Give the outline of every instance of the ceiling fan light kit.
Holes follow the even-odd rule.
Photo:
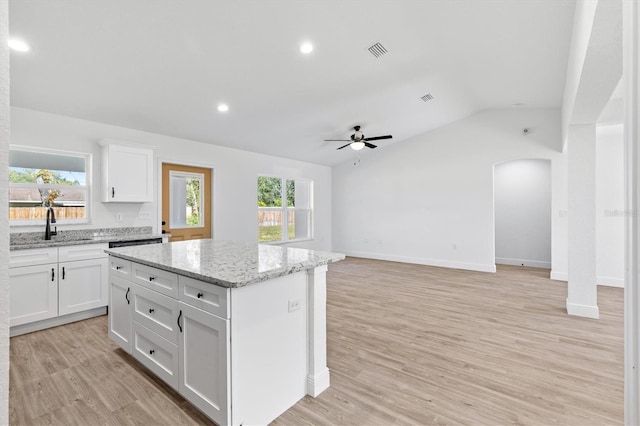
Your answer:
[[[350,142],[336,149],[338,150],[342,149],[350,145],[352,149],[358,151],[365,147],[365,146],[372,149],[377,147],[377,146],[368,142],[374,140],[391,139],[393,135],[388,135],[366,138],[360,130],[361,126],[357,125],[353,128],[355,132],[350,136],[350,140],[324,140],[327,141],[333,141]]]

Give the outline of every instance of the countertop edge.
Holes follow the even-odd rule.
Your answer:
[[[104,252],[112,256],[177,274],[226,288],[238,288],[276,278],[311,269],[345,259],[345,254],[335,253],[336,257],[313,263],[308,265],[302,264],[296,265],[288,269],[280,271],[264,273],[252,279],[240,282],[232,282],[219,279],[206,275],[194,273],[183,269],[172,267],[168,265],[149,261],[136,257],[105,249]]]

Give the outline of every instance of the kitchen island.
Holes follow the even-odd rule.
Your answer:
[[[315,397],[329,386],[329,372],[326,362],[326,273],[329,263],[345,259],[343,254],[267,245],[208,240],[194,240],[172,243],[109,249],[109,337],[218,424],[267,424],[288,409],[306,394]]]

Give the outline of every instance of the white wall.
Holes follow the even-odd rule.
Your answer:
[[[599,285],[624,286],[624,252],[625,242],[624,223],[625,219],[624,180],[624,159],[623,124],[597,126],[596,131],[596,267],[597,282]]]
[[[483,271],[495,271],[494,234],[493,165],[510,160],[526,158],[551,159],[552,176],[563,175],[566,164],[560,151],[561,143],[560,111],[556,109],[509,109],[485,111],[401,143],[363,153],[360,164],[354,166],[351,160],[333,168],[333,235],[334,249],[350,255]],[[552,212],[566,211],[566,189],[553,184]],[[553,256],[566,262],[566,253],[559,244],[566,235],[559,231]],[[554,214],[551,221],[565,220]],[[532,130],[524,136],[522,130],[526,127]]]
[[[495,237],[496,263],[537,267],[550,269],[551,265],[551,165],[549,160],[528,159],[511,161],[496,165],[494,170],[495,206]]]
[[[215,239],[257,242],[257,175],[263,174],[310,179],[314,181],[314,211],[315,237],[313,241],[297,243],[298,247],[327,250],[331,248],[331,169],[328,167],[233,149],[93,122],[21,108],[12,107],[11,125],[12,129],[11,144],[53,148],[93,154],[93,192],[91,197],[92,223],[86,226],[69,225],[67,229],[132,226],[153,226],[155,230],[159,230],[158,185],[157,181],[155,202],[142,204],[112,203],[102,203],[98,192],[101,185],[101,157],[98,141],[104,138],[114,139],[154,147],[158,161],[189,164],[213,168],[213,235]],[[39,231],[44,227],[12,227],[11,232]],[[137,220],[139,212],[150,213],[150,220]],[[116,212],[123,215],[123,221],[115,222]],[[59,231],[66,228],[58,225]]]

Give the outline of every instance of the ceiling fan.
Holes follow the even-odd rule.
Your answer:
[[[357,125],[353,127],[355,133],[350,136],[350,140],[324,140],[327,141],[345,141],[350,142],[336,149],[338,150],[342,149],[348,146],[355,150],[359,150],[365,147],[372,148],[372,149],[378,147],[375,145],[368,142],[370,141],[386,139],[391,139],[393,135],[389,135],[370,137],[365,137],[363,133],[360,130],[361,126]]]

